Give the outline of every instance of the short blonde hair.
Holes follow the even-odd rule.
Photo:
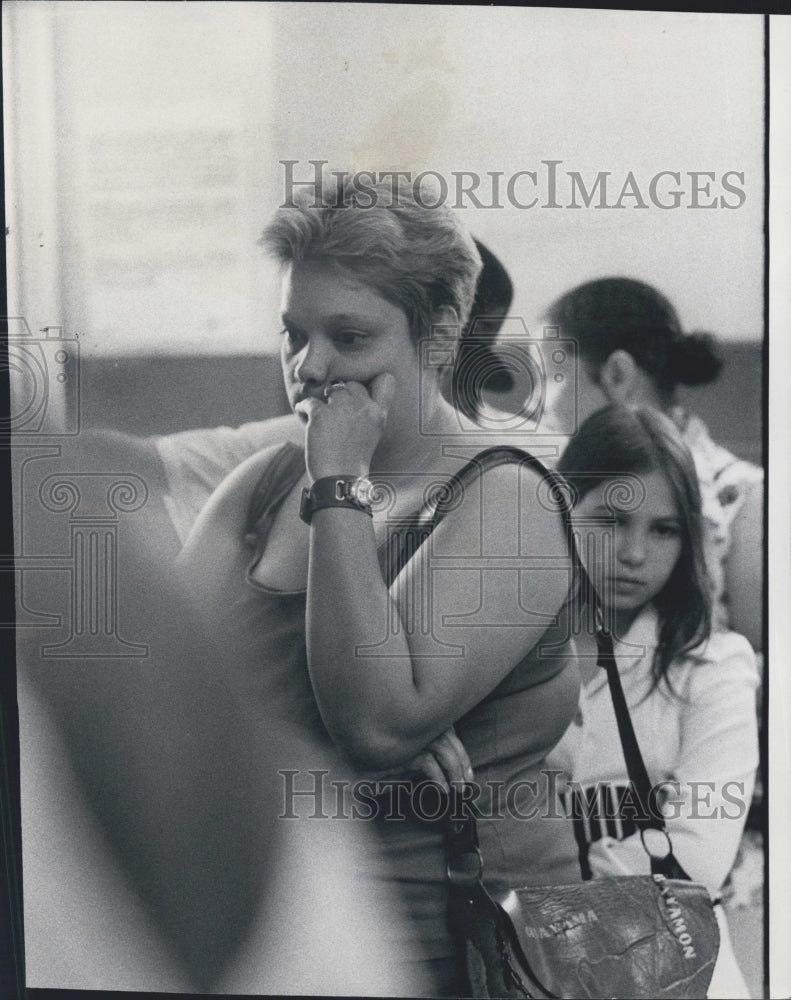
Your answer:
[[[442,203],[432,207],[428,199],[401,176],[390,181],[366,184],[363,199],[352,175],[346,174],[342,187],[299,192],[290,203],[279,208],[258,241],[281,264],[304,260],[319,260],[338,265],[375,289],[381,296],[405,311],[414,340],[429,336],[436,312],[443,307],[453,307],[458,317],[460,330],[467,324],[482,263],[474,241],[451,209]]]

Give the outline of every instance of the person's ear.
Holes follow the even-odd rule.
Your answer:
[[[611,403],[625,403],[630,401],[634,395],[636,387],[640,377],[639,367],[631,354],[626,351],[618,349],[610,354],[600,369],[599,378],[600,386]]]
[[[433,310],[430,335],[439,339],[450,339],[457,342],[460,337],[462,332],[457,311],[453,306],[445,305]]]
[[[463,331],[459,322],[459,317],[455,308],[449,305],[445,305],[432,310],[429,334],[431,339],[437,341],[437,346],[442,348],[445,358],[442,363],[440,381],[443,382],[449,379],[457,360]]]

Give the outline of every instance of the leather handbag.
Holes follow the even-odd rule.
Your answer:
[[[652,998],[706,998],[719,946],[719,929],[707,888],[690,880],[676,859],[660,811],[648,808],[651,787],[634,734],[613,656],[605,665],[601,648],[609,643],[603,635],[598,663],[607,670],[630,778],[639,806],[638,832],[651,859],[652,875],[602,878],[567,885],[514,887],[491,895],[482,883],[483,861],[478,844],[476,818],[454,791],[447,832],[450,927],[467,972],[473,998]],[[654,853],[657,839],[664,842],[665,854]]]
[[[719,941],[716,919],[704,887],[690,881],[666,879],[657,875],[607,878],[563,886],[517,888],[498,896],[489,895],[479,880],[465,889],[456,885],[451,921],[455,936],[462,941],[472,997],[484,998],[652,998],[705,998],[712,974]]]
[[[515,887],[491,894],[482,883],[484,864],[478,843],[476,819],[467,803],[452,789],[446,842],[449,886],[449,925],[467,973],[473,998],[652,998],[705,998],[719,949],[719,929],[710,896],[703,885],[691,881],[677,861],[643,761],[621,685],[610,632],[604,627],[599,599],[576,554],[567,511],[563,511],[577,570],[586,586],[597,624],[598,667],[605,668],[636,808],[638,833],[651,860],[651,875],[593,879],[569,885]]]

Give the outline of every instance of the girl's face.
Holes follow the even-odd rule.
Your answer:
[[[656,597],[667,583],[681,554],[682,530],[680,513],[668,478],[660,470],[640,475],[646,497],[636,509],[628,509],[632,504],[619,505],[618,489],[611,489],[618,481],[617,477],[603,483],[590,491],[576,505],[572,519],[575,527],[580,533],[581,554],[582,560],[600,595],[604,607],[617,612],[637,611]]]
[[[418,352],[410,331],[408,319],[404,311],[355,278],[352,273],[320,261],[299,261],[288,266],[282,283],[281,316],[283,327],[281,361],[286,391],[291,406],[308,397],[322,398],[324,388],[331,380],[357,381],[367,386],[375,376],[387,371],[396,378],[396,388],[387,423],[388,433],[409,415],[415,423],[419,396]]]

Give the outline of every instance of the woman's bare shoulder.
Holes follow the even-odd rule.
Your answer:
[[[484,528],[497,526],[500,531],[513,535],[514,541],[530,539],[536,544],[549,543],[565,550],[565,533],[561,506],[562,496],[553,486],[554,480],[530,455],[514,452],[513,457],[489,466],[484,465],[480,474],[468,477],[466,485],[460,490],[459,505],[460,522],[472,517],[479,521]],[[453,530],[453,519],[448,519],[447,530]]]

